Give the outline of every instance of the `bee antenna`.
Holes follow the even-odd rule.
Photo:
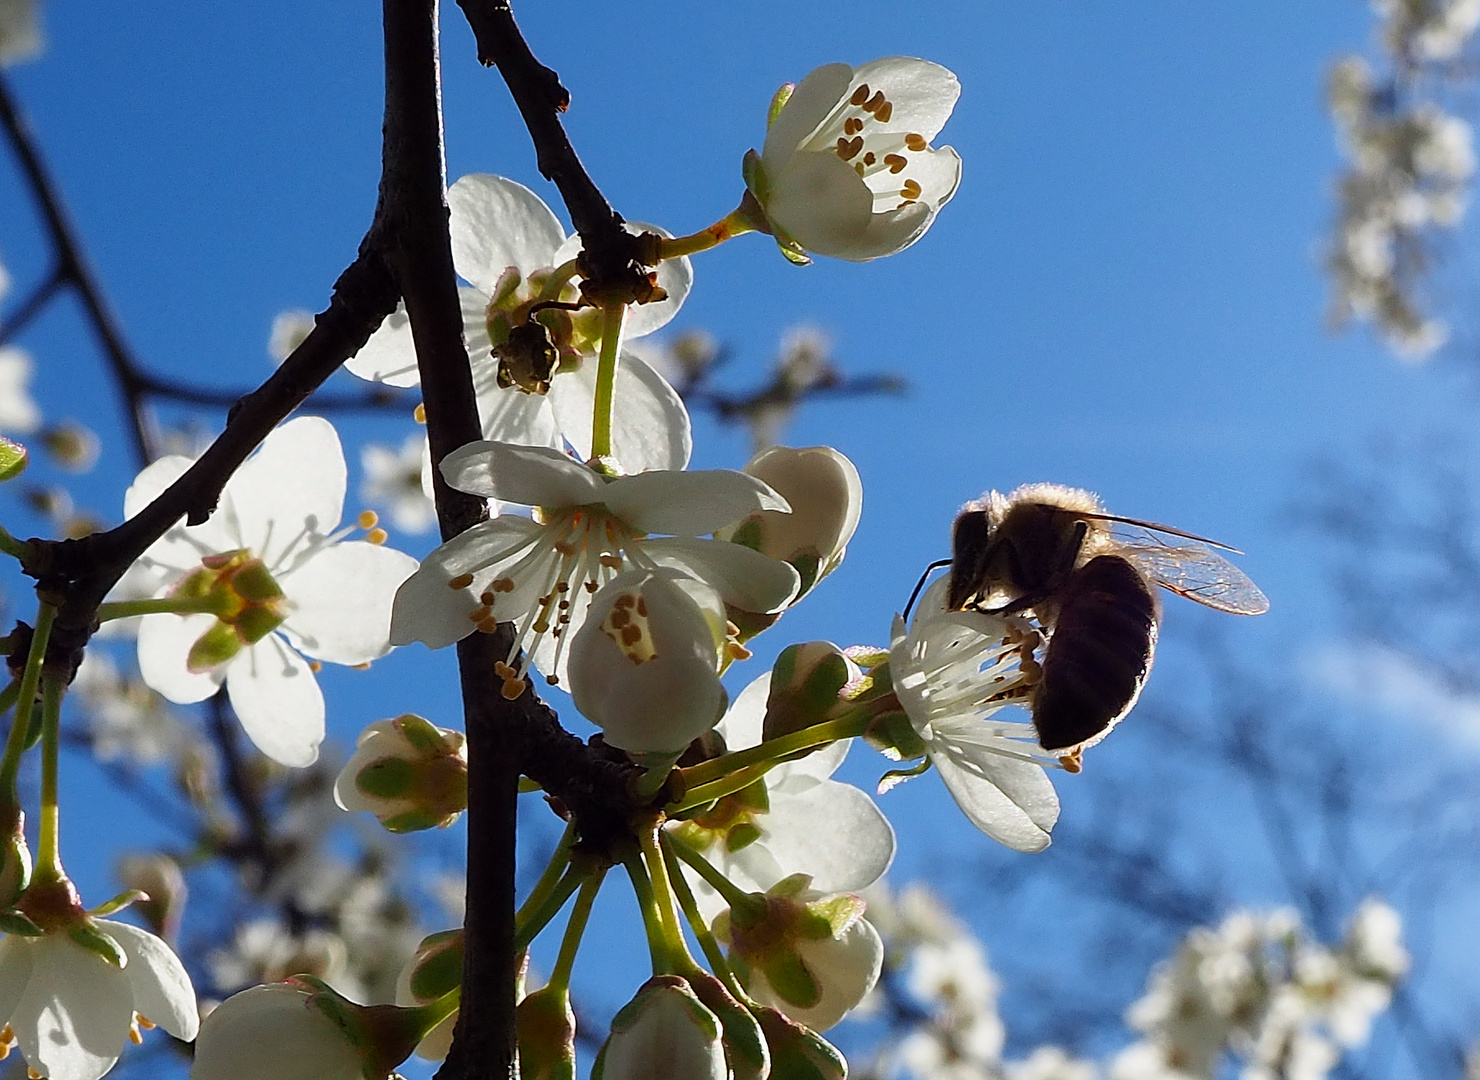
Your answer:
[[[936,569],[951,566],[953,559],[936,560],[928,565],[911,594],[904,610],[903,616],[907,621],[911,609],[931,573]]]

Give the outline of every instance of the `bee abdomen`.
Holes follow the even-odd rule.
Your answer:
[[[1108,555],[1096,557],[1071,574],[1061,591],[1058,613],[1043,662],[1041,678],[1033,699],[1033,716],[1042,747],[1050,752],[1072,748],[1103,733],[1127,713],[1134,704],[1152,663],[1157,629],[1156,601],[1144,576],[1122,557]]]

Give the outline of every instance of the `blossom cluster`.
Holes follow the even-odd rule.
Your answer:
[[[1334,285],[1333,314],[1338,323],[1353,317],[1371,321],[1400,355],[1419,360],[1441,346],[1449,336],[1445,322],[1428,313],[1427,282],[1435,261],[1434,237],[1457,228],[1463,218],[1476,165],[1471,125],[1424,88],[1445,78],[1480,24],[1480,5],[1470,0],[1381,0],[1373,5],[1382,21],[1381,38],[1390,56],[1391,73],[1381,78],[1364,58],[1352,54],[1333,66],[1328,83],[1329,106],[1348,165],[1338,184],[1337,222],[1326,260]]]

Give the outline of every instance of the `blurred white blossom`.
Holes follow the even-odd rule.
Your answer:
[[[45,44],[41,33],[37,0],[0,0],[0,66],[31,59],[40,53]]]
[[[415,534],[427,532],[436,524],[436,512],[433,500],[430,452],[424,435],[414,434],[406,437],[399,449],[381,443],[368,443],[362,448],[361,460],[364,476],[361,493],[366,502],[385,509],[396,529]]]

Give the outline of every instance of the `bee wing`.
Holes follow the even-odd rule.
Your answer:
[[[1235,614],[1256,615],[1268,611],[1269,601],[1256,584],[1223,556],[1200,544],[1172,545],[1146,528],[1121,525],[1111,530],[1119,545],[1119,553],[1158,584],[1179,595],[1214,609]]]

